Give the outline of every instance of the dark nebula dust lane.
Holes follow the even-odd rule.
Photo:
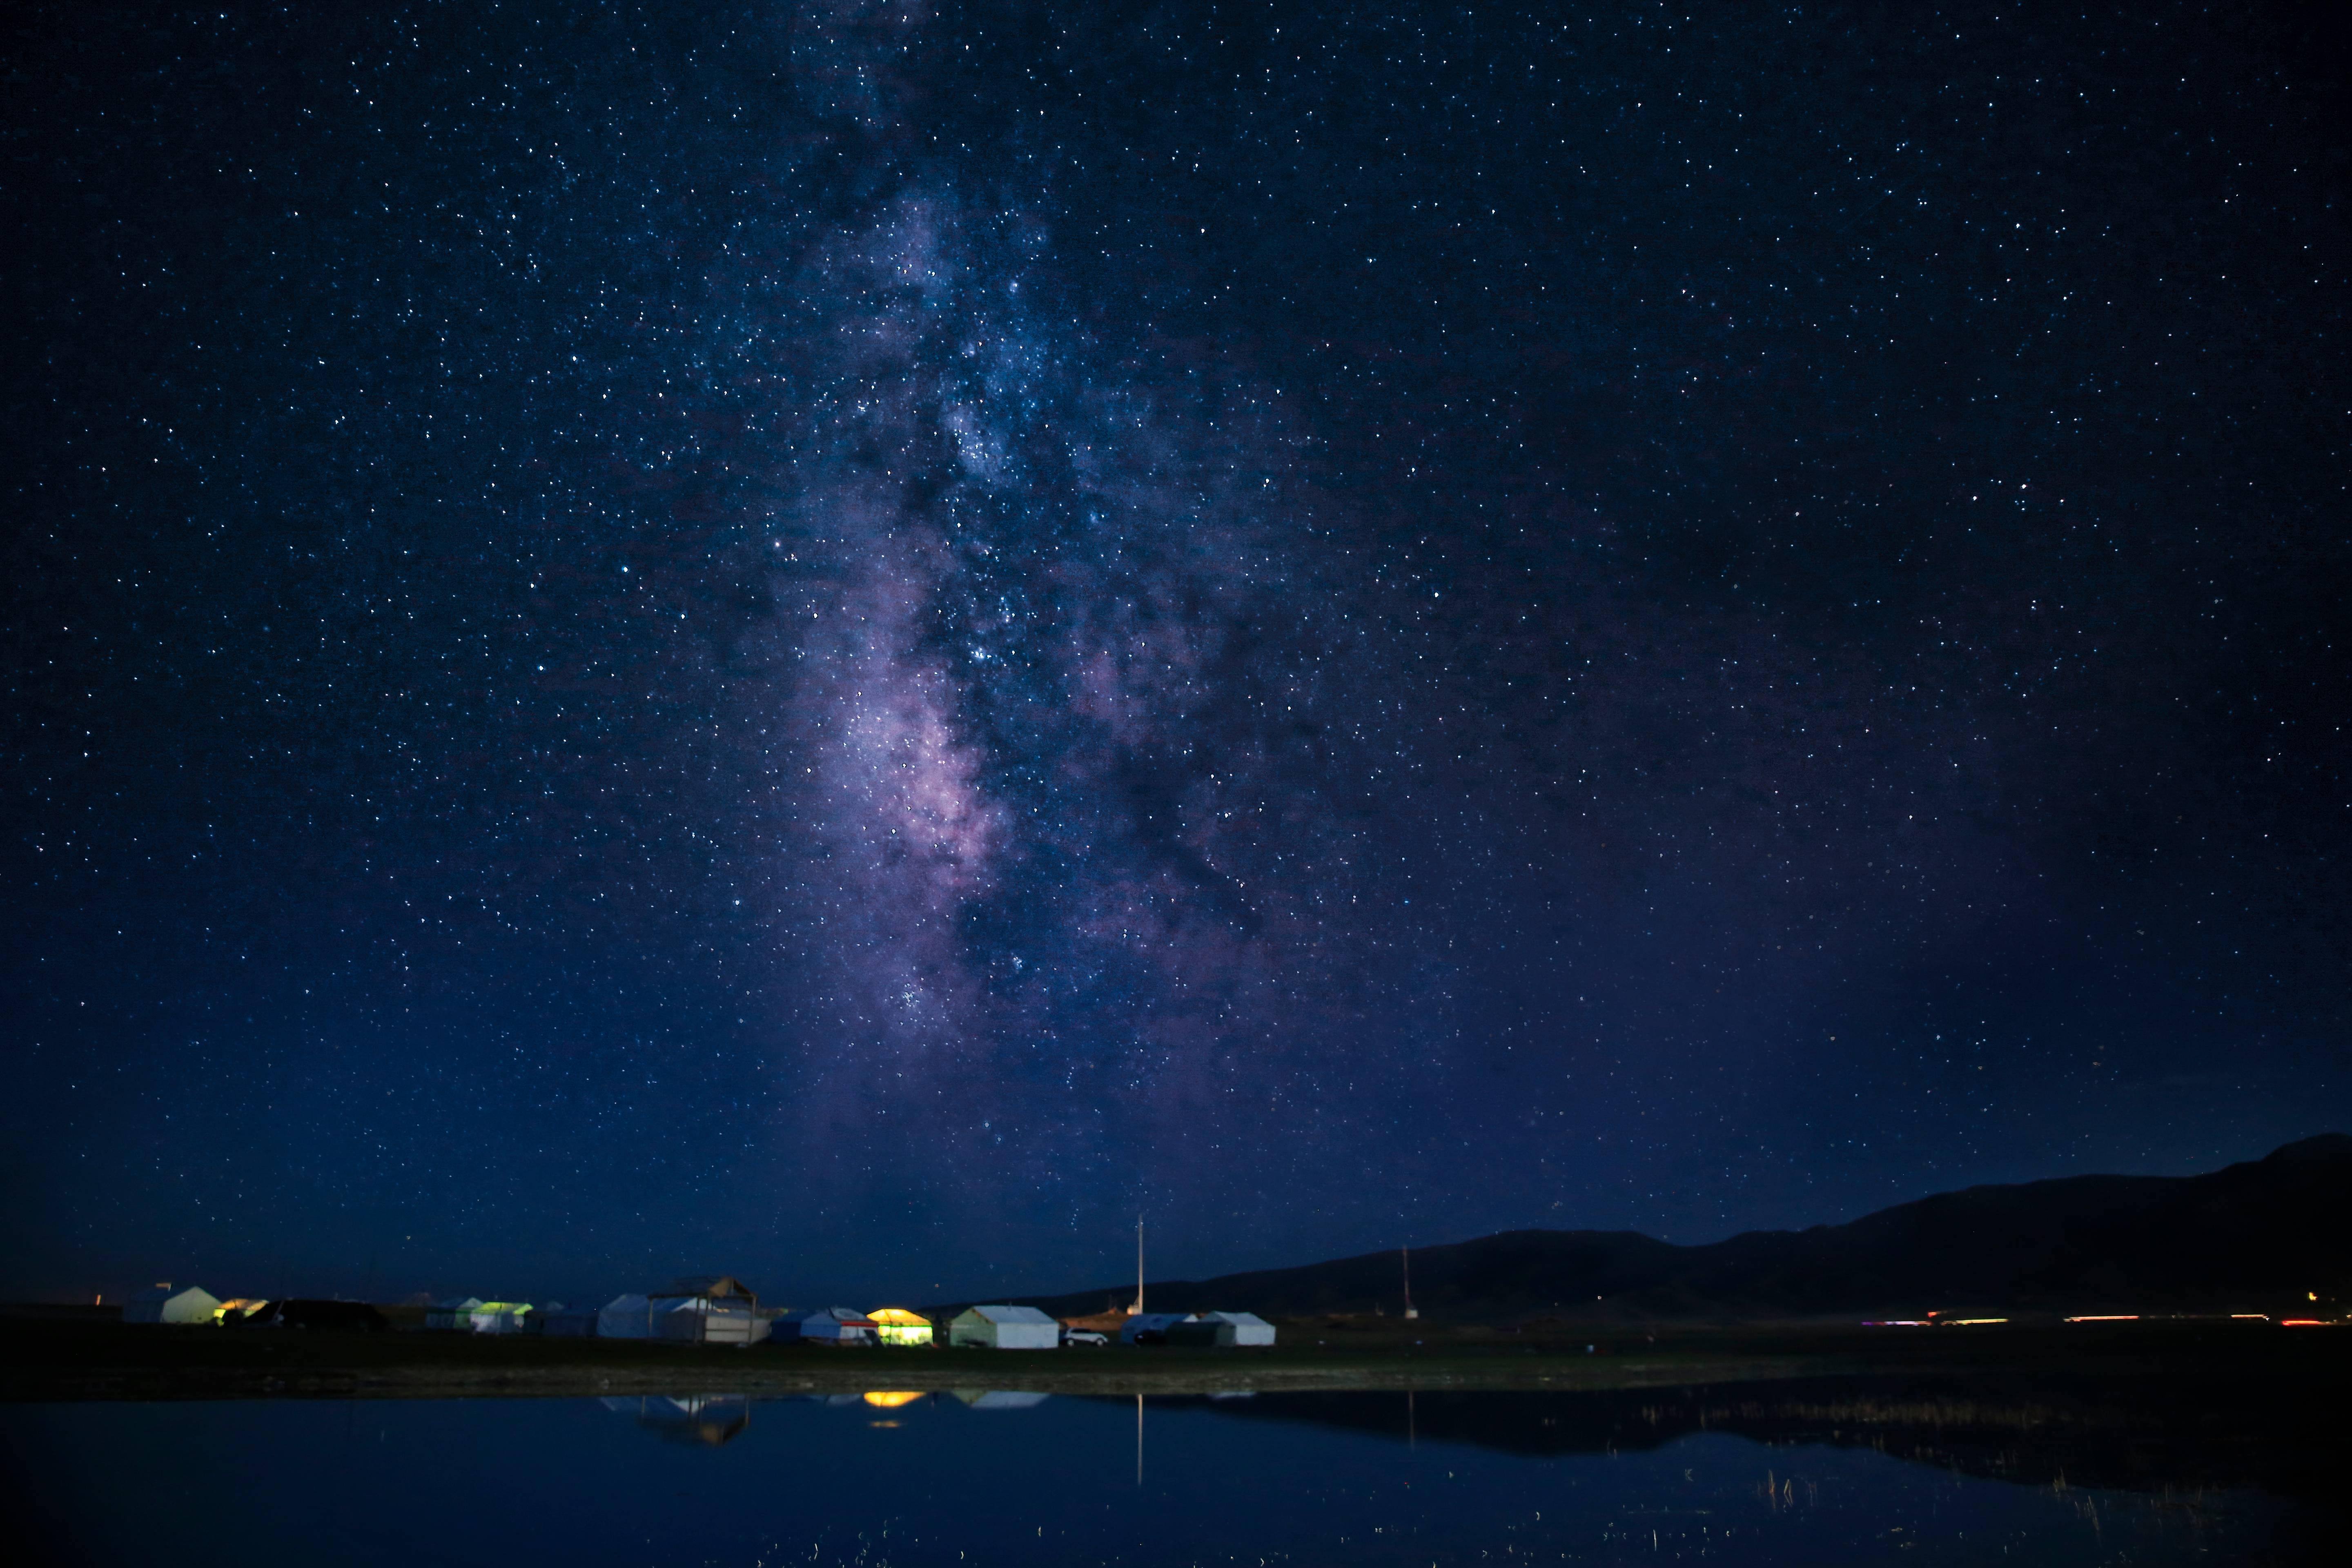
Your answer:
[[[1139,1211],[1173,1272],[1208,1273],[1529,1225],[1633,1227],[1683,1240],[1835,1219],[1935,1189],[2092,1169],[2193,1171],[2345,1121],[2344,839],[2347,51],[2300,7],[1867,12],[992,6],[712,5],[637,9],[398,6],[368,17],[42,10],[6,48],[7,436],[5,990],[10,1287],[50,1292],[205,1271],[258,1289],[583,1290],[695,1262],[845,1291],[1059,1287],[1117,1269]]]

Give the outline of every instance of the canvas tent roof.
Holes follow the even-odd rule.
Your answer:
[[[1058,1325],[1057,1321],[1037,1308],[1026,1306],[989,1304],[972,1306],[967,1310],[986,1321],[998,1324]]]
[[[801,1320],[804,1324],[820,1321],[835,1322],[845,1326],[871,1328],[877,1326],[876,1320],[856,1310],[843,1307],[832,1307],[806,1315]]]

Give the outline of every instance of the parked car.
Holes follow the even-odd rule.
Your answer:
[[[1079,1329],[1065,1330],[1063,1337],[1065,1344],[1106,1347],[1109,1342],[1107,1334],[1095,1331]]]

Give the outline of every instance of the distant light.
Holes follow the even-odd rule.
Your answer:
[[[2118,1321],[2139,1321],[2139,1314],[2124,1314],[2122,1315],[2086,1315],[2067,1317],[2064,1321],[2071,1323],[2079,1322]]]
[[[2326,1326],[2335,1326],[2323,1320],[2295,1319],[2294,1320],[2282,1320],[2279,1326],[2285,1327]]]
[[[1943,1320],[1941,1326],[1960,1326],[2006,1323],[2009,1320],[2005,1318],[1976,1318],[1978,1319]]]

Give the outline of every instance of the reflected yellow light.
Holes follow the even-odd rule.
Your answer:
[[[865,1403],[880,1408],[898,1408],[914,1403],[925,1397],[923,1391],[877,1391],[864,1393],[863,1397]]]

